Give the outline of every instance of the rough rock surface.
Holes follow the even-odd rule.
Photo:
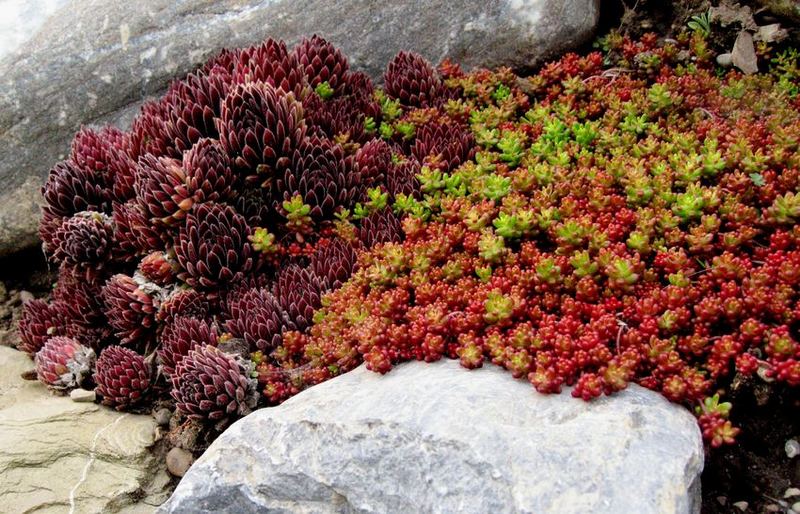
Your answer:
[[[51,166],[68,152],[70,139],[81,124],[128,123],[144,98],[164,90],[169,80],[184,74],[222,48],[245,46],[272,36],[294,43],[304,35],[319,33],[343,48],[355,66],[378,78],[389,60],[400,49],[415,49],[436,63],[447,56],[468,66],[477,65],[526,67],[589,38],[599,17],[599,0],[518,0],[399,2],[368,0],[153,0],[134,2],[118,0],[10,0],[14,32],[0,39],[0,207],[0,257],[35,244],[40,184]]]
[[[156,440],[156,426],[151,416],[123,414],[93,403],[75,403],[68,397],[51,396],[39,382],[22,380],[19,374],[33,368],[32,362],[24,353],[5,347],[0,347],[0,478],[0,512],[73,513],[149,513],[167,498],[169,477],[163,467],[163,459],[156,458],[148,449]]]
[[[249,512],[335,513],[350,512],[438,512],[635,513],[699,513],[703,449],[700,432],[691,414],[655,393],[636,386],[614,396],[587,403],[564,394],[549,396],[537,395],[528,384],[493,366],[471,372],[462,368],[454,360],[432,364],[407,363],[381,377],[363,367],[301,393],[278,407],[260,410],[238,422],[221,435],[187,473],[160,513]]]

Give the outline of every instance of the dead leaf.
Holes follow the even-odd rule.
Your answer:
[[[752,35],[748,32],[743,30],[739,32],[732,51],[732,63],[745,74],[752,74],[758,72],[757,56],[756,55]]]

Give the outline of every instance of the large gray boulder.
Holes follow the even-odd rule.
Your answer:
[[[260,410],[229,427],[190,469],[160,513],[254,512],[319,513],[381,513],[404,512],[451,513],[524,512],[569,514],[600,513],[699,513],[700,474],[703,466],[703,449],[700,432],[691,414],[655,393],[636,386],[614,396],[587,403],[567,395],[538,395],[528,384],[493,366],[470,372],[451,360],[433,364],[405,363],[383,377],[363,367],[305,391],[280,406]]]
[[[465,65],[527,67],[586,40],[592,33],[599,16],[599,0],[450,0],[446,1],[322,0],[149,0],[142,2],[117,0],[2,0],[0,8],[8,11],[5,34],[0,31],[0,184],[0,257],[35,244],[40,186],[50,167],[68,153],[71,137],[81,124],[128,123],[143,99],[164,90],[169,80],[183,75],[224,47],[246,46],[269,37],[282,38],[292,43],[315,32],[325,36],[345,50],[353,65],[378,78],[388,61],[400,49],[415,49],[436,63],[447,56]]]

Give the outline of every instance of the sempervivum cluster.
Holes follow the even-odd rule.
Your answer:
[[[352,274],[357,269],[357,256],[356,247],[351,243],[340,238],[336,238],[326,245],[321,247],[310,259],[310,268],[316,275],[322,279],[324,289],[326,290],[339,288]]]
[[[122,409],[156,399],[161,392],[190,385],[179,378],[184,369],[203,383],[216,372],[191,366],[228,365],[233,357],[207,350],[232,340],[247,346],[257,362],[277,366],[276,348],[284,344],[283,334],[309,328],[325,294],[345,284],[356,269],[357,253],[370,245],[401,239],[400,219],[386,203],[402,194],[419,200],[421,165],[450,169],[472,154],[463,130],[440,107],[446,89],[431,65],[416,55],[401,53],[387,69],[387,93],[377,90],[368,76],[352,69],[343,53],[322,37],[314,36],[289,49],[284,42],[271,39],[249,48],[224,51],[183,79],[172,82],[162,97],[144,104],[128,131],[114,127],[82,128],[75,137],[69,157],[52,168],[42,191],[45,202],[40,228],[45,251],[60,268],[52,303],[29,302],[20,322],[21,349],[33,356],[53,337],[68,337],[102,355],[95,374],[105,402]],[[210,412],[204,400],[195,406],[184,394],[179,401],[187,413]],[[158,363],[160,373],[151,373],[149,363]],[[198,354],[183,367],[186,357]]]
[[[414,142],[411,147],[411,154],[422,164],[448,171],[455,169],[461,164],[471,159],[475,153],[475,139],[471,131],[456,123],[444,122],[429,122],[418,128]]]
[[[255,407],[258,396],[256,389],[257,382],[249,377],[251,371],[247,365],[240,364],[235,357],[225,353],[213,346],[205,345],[191,350],[177,365],[173,381],[172,395],[179,409],[193,418],[213,420],[221,420],[230,417],[248,415]]]
[[[320,307],[324,284],[323,280],[312,270],[308,268],[304,268],[291,263],[280,271],[273,289],[273,293],[281,306],[287,313],[297,330],[303,330],[311,324],[315,310]]]
[[[113,227],[109,216],[99,212],[84,211],[66,219],[53,234],[53,259],[71,266],[84,267],[90,270],[104,267],[110,258],[113,242]]]
[[[289,52],[284,42],[276,40],[270,38],[261,44],[241,50],[236,57],[233,72],[233,83],[263,83],[288,93],[292,92],[295,98],[301,98],[305,95],[308,82],[308,78],[298,59],[297,51]]]
[[[372,187],[377,184],[381,184],[387,182],[387,176],[392,167],[392,152],[389,144],[382,140],[377,139],[373,139],[362,146],[355,155],[355,167],[361,175],[362,180],[367,187]]]
[[[35,299],[26,303],[18,325],[18,331],[21,341],[18,345],[18,349],[27,353],[32,357],[42,348],[47,340],[54,336],[63,336],[69,333],[71,326],[71,310],[67,305],[60,302],[48,303],[39,299]]]
[[[97,360],[94,380],[97,385],[96,391],[102,398],[103,404],[116,407],[117,409],[122,410],[139,403],[143,400],[151,385],[151,373],[149,365],[145,360],[143,356],[130,349],[118,346],[110,346],[104,349]]]
[[[384,74],[384,86],[386,94],[391,98],[399,100],[401,104],[411,107],[428,107],[436,104],[441,98],[443,94],[443,85],[430,63],[421,56],[413,52],[406,52],[400,51],[389,64]]]
[[[71,337],[56,336],[50,338],[36,354],[35,359],[35,368],[38,379],[54,391],[66,391],[81,386],[91,374],[95,358],[95,354],[93,350],[84,346]]]

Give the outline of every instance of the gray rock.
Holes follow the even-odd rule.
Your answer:
[[[423,2],[363,0],[149,0],[141,3],[118,0],[36,0],[30,8],[20,0],[11,0],[18,7],[12,32],[0,40],[0,183],[4,185],[0,200],[0,257],[35,244],[42,181],[54,163],[68,154],[71,138],[81,124],[128,123],[143,100],[164,90],[169,80],[185,74],[223,47],[247,46],[271,36],[284,39],[293,44],[304,35],[320,33],[345,50],[353,65],[377,78],[397,51],[412,48],[436,63],[447,56],[465,65],[528,67],[590,38],[599,16],[599,0],[491,0],[480,2],[461,0]]]
[[[74,389],[69,393],[70,398],[73,402],[84,403],[89,403],[94,402],[96,398],[96,394],[94,390],[88,390],[77,388],[79,389]]]
[[[160,513],[251,512],[333,513],[338,512],[435,512],[638,513],[699,513],[700,474],[703,466],[703,445],[694,416],[655,393],[634,385],[617,395],[587,403],[564,394],[545,396],[536,393],[528,384],[493,366],[469,372],[451,360],[433,364],[407,363],[382,376],[361,368],[300,393],[280,406],[259,410],[228,428],[190,469]]]
[[[170,422],[171,416],[172,418],[172,413],[169,409],[165,408],[161,408],[153,412],[153,417],[157,424],[161,426],[168,426]]]
[[[174,447],[166,454],[166,462],[167,468],[172,475],[179,477],[183,477],[194,461],[193,455],[188,451],[178,447]]]
[[[150,512],[169,496],[170,479],[163,461],[149,450],[158,436],[155,421],[149,416],[120,413],[93,403],[75,402],[68,397],[51,395],[39,381],[26,381],[19,377],[32,371],[33,362],[26,354],[7,347],[0,347],[0,486],[0,512],[81,513],[134,512]]]

